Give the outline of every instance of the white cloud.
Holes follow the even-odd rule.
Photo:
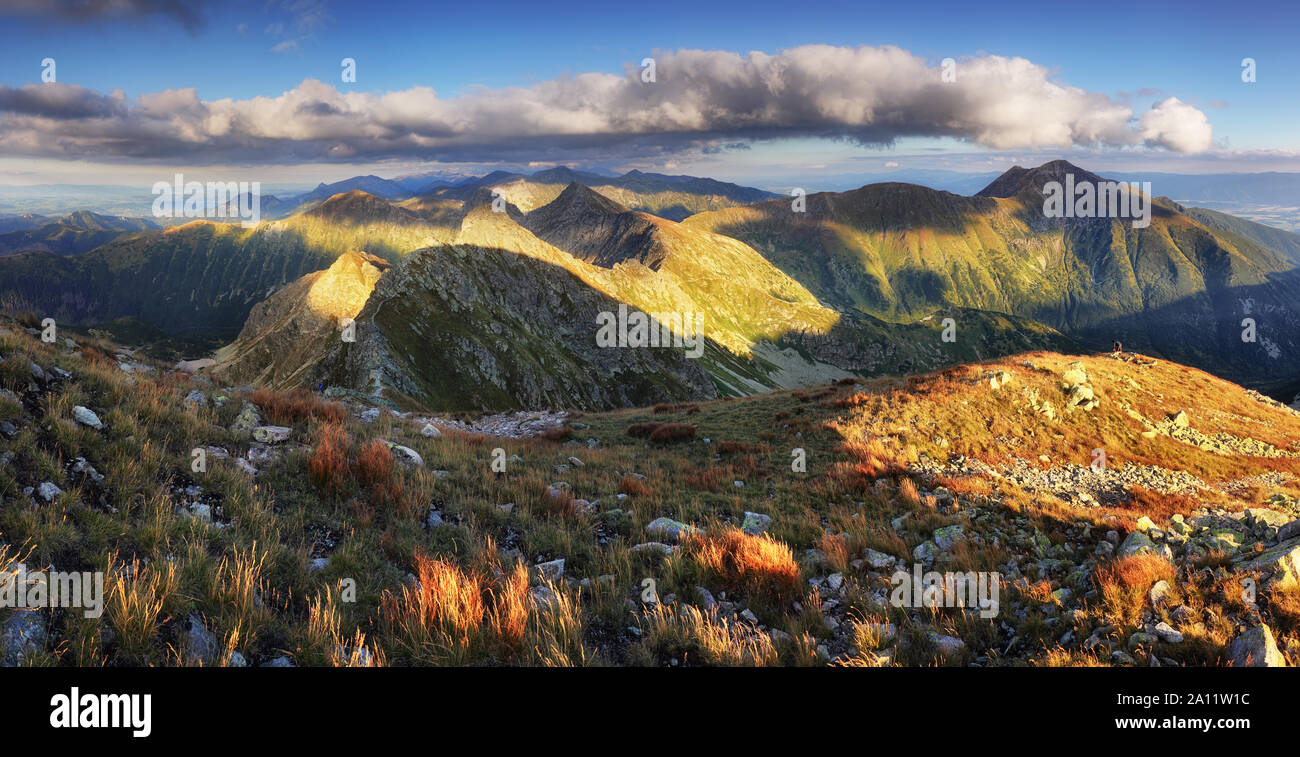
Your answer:
[[[1204,113],[1173,96],[1153,106],[1151,110],[1143,114],[1140,120],[1141,136],[1148,144],[1164,147],[1178,152],[1197,153],[1209,149],[1212,144],[1212,127]]]
[[[642,83],[639,67],[629,65],[624,74],[582,73],[521,87],[478,89],[449,100],[422,86],[394,92],[345,92],[310,79],[279,96],[199,101],[192,90],[170,90],[119,103],[90,90],[64,91],[61,84],[19,89],[0,87],[0,150],[57,157],[136,158],[208,157],[216,161],[252,161],[410,158],[417,159],[484,160],[580,158],[584,155],[654,156],[724,140],[743,141],[796,137],[839,137],[865,144],[890,144],[901,137],[951,137],[993,149],[1059,149],[1145,145],[1192,153],[1209,148],[1211,128],[1203,113],[1171,97],[1138,118],[1125,103],[1051,80],[1048,69],[1025,59],[985,56],[958,61],[956,82],[944,83],[940,68],[898,47],[837,47],[812,44],[772,54],[685,50],[656,53],[656,82]],[[291,50],[288,40],[276,46],[277,53]],[[22,107],[6,108],[7,101],[21,101]]]

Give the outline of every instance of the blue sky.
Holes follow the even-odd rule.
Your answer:
[[[70,19],[51,12],[0,14],[0,85],[15,87],[40,81],[42,58],[56,59],[58,80],[102,93],[120,89],[129,97],[192,86],[201,101],[274,97],[316,78],[345,91],[386,92],[431,86],[440,99],[534,83],[586,72],[621,73],[655,51],[691,49],[773,53],[802,45],[898,46],[936,66],[943,59],[990,55],[1025,58],[1049,70],[1053,80],[1128,104],[1139,114],[1170,95],[1202,112],[1213,127],[1214,151],[1196,156],[1123,148],[1081,151],[1099,161],[1170,171],[1298,170],[1300,103],[1300,54],[1295,43],[1300,7],[1284,3],[1215,8],[1209,3],[923,3],[663,2],[565,2],[561,8],[542,3],[319,2],[315,0],[270,1],[209,5],[189,27],[167,13],[119,18]],[[888,151],[794,134],[788,140],[755,142],[753,149],[720,156],[686,155],[630,160],[629,164],[754,178],[783,164],[883,170],[886,164],[980,170],[1043,151],[994,149],[958,138],[902,135]],[[389,176],[419,168],[420,161],[400,157],[356,162]],[[296,172],[303,177],[344,173],[315,160],[278,161],[313,167]],[[339,83],[340,59],[357,60],[357,83]],[[1241,59],[1257,60],[1258,81],[1242,83]],[[31,156],[24,165],[55,166],[48,157]]]

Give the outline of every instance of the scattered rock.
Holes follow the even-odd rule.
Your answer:
[[[771,517],[767,515],[748,511],[744,513],[744,517],[741,528],[745,532],[752,535],[756,535],[765,531],[772,521]]]
[[[1166,581],[1162,579],[1153,584],[1148,593],[1149,599],[1153,607],[1158,608],[1164,606],[1171,590],[1170,584]]]
[[[97,414],[85,407],[79,405],[74,407],[73,412],[74,420],[82,425],[98,430],[103,429],[103,424]]]
[[[277,444],[288,440],[292,433],[292,428],[281,426],[258,426],[252,430],[252,439],[263,444]]]
[[[549,581],[555,581],[559,579],[563,576],[565,567],[565,561],[563,557],[558,559],[536,564],[534,569],[542,580]]]
[[[414,450],[408,447],[385,440],[382,439],[378,440],[387,447],[401,463],[417,467],[423,467],[424,462],[421,456]]]
[[[36,492],[41,499],[48,503],[52,501],[64,493],[58,486],[51,482],[43,482],[36,488]]]
[[[38,654],[44,650],[47,638],[47,633],[44,619],[38,610],[16,610],[0,627],[0,667],[16,667],[32,656]]]
[[[219,652],[218,644],[215,634],[208,630],[202,620],[197,614],[191,613],[188,618],[190,626],[187,638],[188,644],[188,651],[191,656],[203,662],[215,660]]]
[[[257,406],[249,402],[245,402],[240,412],[230,427],[230,431],[238,438],[248,438],[252,434],[254,429],[262,425],[262,417]]]
[[[1287,667],[1286,662],[1277,646],[1273,633],[1267,625],[1259,624],[1238,635],[1228,646],[1226,651],[1229,664],[1235,667]]]
[[[1167,623],[1162,621],[1154,626],[1154,632],[1159,638],[1163,642],[1174,644],[1182,643],[1184,639],[1183,635]]]
[[[645,529],[647,534],[651,536],[669,539],[675,542],[680,540],[682,536],[695,533],[697,528],[666,517],[660,517],[648,524]]]
[[[877,570],[884,570],[893,567],[895,559],[892,555],[876,551],[875,549],[865,548],[865,558],[868,565]]]

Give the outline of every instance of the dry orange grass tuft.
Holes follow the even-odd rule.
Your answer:
[[[652,493],[649,486],[641,480],[631,476],[625,476],[620,480],[619,491],[630,496],[643,497],[648,496]]]
[[[310,481],[320,489],[327,492],[334,492],[340,490],[347,478],[348,468],[347,457],[351,442],[345,429],[338,425],[331,424],[321,427],[319,438],[308,464]]]
[[[378,505],[395,507],[399,513],[406,514],[407,504],[405,500],[402,479],[395,473],[395,464],[392,453],[386,444],[377,439],[372,439],[357,452],[353,467],[359,481],[369,489],[372,498]]]
[[[697,413],[701,410],[698,405],[691,403],[679,403],[675,404],[659,404],[652,407],[655,414],[684,412],[687,414],[693,414]]]
[[[93,345],[82,345],[80,352],[81,356],[85,361],[94,365],[104,365],[115,364],[116,360],[112,358],[104,351]]]
[[[796,595],[801,586],[800,570],[788,546],[765,535],[753,536],[733,527],[728,527],[719,532],[712,532],[692,537],[687,542],[688,550],[698,564],[729,590],[739,591],[749,599],[768,603],[771,607],[782,606]]]
[[[1175,567],[1161,555],[1147,553],[1122,558],[1099,565],[1096,570],[1094,579],[1106,610],[1119,622],[1131,625],[1138,622],[1150,588],[1158,581],[1164,580],[1174,585]]]
[[[399,636],[399,642],[422,656],[431,656],[446,662],[460,662],[477,652],[486,652],[503,659],[517,654],[522,648],[529,621],[528,569],[519,563],[510,572],[495,571],[501,576],[494,582],[478,571],[463,569],[448,560],[417,554],[414,559],[417,585],[403,587],[399,594],[385,593],[380,609],[382,620]]]
[[[391,451],[383,442],[377,439],[372,439],[362,447],[357,456],[355,466],[358,477],[361,482],[368,486],[383,482],[391,478],[394,471],[394,462]]]
[[[304,420],[313,419],[328,423],[341,424],[347,420],[348,414],[346,408],[341,404],[327,401],[304,390],[300,390],[284,393],[259,388],[250,398],[267,416],[272,422],[282,425],[290,425]]]
[[[857,461],[857,471],[862,475],[869,478],[900,475],[906,471],[908,463],[915,459],[915,450],[905,450],[901,453],[890,449],[880,437],[875,437],[865,440],[852,440],[845,443],[844,447],[851,457]]]
[[[713,467],[685,475],[685,483],[693,488],[716,491],[728,477],[729,468]]]
[[[563,518],[571,518],[577,515],[577,502],[570,492],[565,491],[561,493],[544,492],[541,504],[543,511]]]
[[[823,533],[818,545],[825,556],[828,564],[835,572],[844,572],[848,569],[849,559],[849,548],[845,536],[840,534]]]
[[[829,470],[829,480],[851,492],[869,492],[877,479],[903,476],[907,473],[910,463],[917,459],[917,450],[910,445],[900,450],[891,449],[881,437],[852,438],[842,443],[841,448],[851,457],[851,462],[836,462]]]
[[[1132,499],[1125,503],[1119,503],[1118,509],[1130,511],[1138,515],[1147,515],[1158,523],[1167,521],[1174,514],[1192,512],[1199,506],[1194,500],[1186,496],[1166,494],[1135,485],[1128,488]]]
[[[936,483],[959,495],[976,496],[987,496],[992,494],[994,489],[992,480],[980,475],[970,475],[966,476],[940,476]]]
[[[696,430],[693,425],[681,423],[669,423],[648,422],[629,425],[626,431],[627,435],[636,438],[645,438],[653,442],[662,443],[667,443],[689,439],[695,436]]]
[[[650,433],[649,441],[660,443],[670,443],[694,438],[697,429],[693,425],[680,423],[671,423],[660,426]]]
[[[769,445],[764,445],[733,441],[723,441],[718,446],[718,451],[723,454],[740,453],[767,453],[770,449]]]
[[[1279,586],[1271,590],[1268,595],[1268,605],[1274,616],[1280,619],[1283,627],[1294,629],[1300,629],[1300,584],[1292,584],[1288,586]]]
[[[553,442],[562,442],[569,438],[572,434],[572,428],[567,424],[549,429],[542,433],[540,437]]]
[[[921,497],[916,484],[910,477],[904,477],[899,480],[898,489],[900,497],[906,502],[913,505],[921,505]]]

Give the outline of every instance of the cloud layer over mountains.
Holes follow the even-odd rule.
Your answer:
[[[581,157],[587,152],[615,150],[628,157],[653,155],[728,141],[802,137],[837,137],[867,144],[888,144],[901,137],[953,137],[994,149],[1143,146],[1198,153],[1212,146],[1212,128],[1203,112],[1171,96],[1139,114],[1121,100],[1054,81],[1049,69],[1022,58],[987,56],[956,60],[955,81],[944,82],[942,67],[900,48],[809,45],[775,53],[680,50],[656,54],[654,82],[643,81],[643,68],[630,65],[623,74],[583,73],[521,87],[481,89],[446,100],[422,85],[395,92],[367,93],[310,79],[277,96],[203,101],[193,89],[174,89],[128,98],[120,91],[104,93],[65,83],[0,87],[0,151],[13,155],[110,160],[166,160],[287,163],[313,161],[398,158],[453,160],[507,160],[519,157]]]

